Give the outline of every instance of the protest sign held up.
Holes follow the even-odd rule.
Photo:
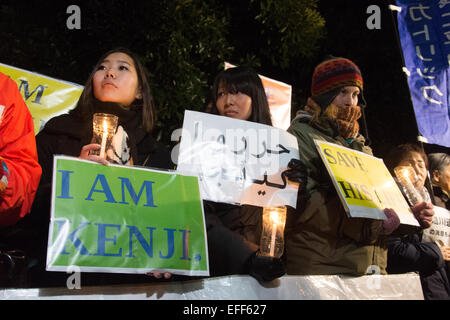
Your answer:
[[[434,205],[434,211],[435,213],[433,217],[433,223],[431,227],[424,230],[422,242],[435,242],[441,245],[450,246],[450,211],[444,208],[439,207]]]
[[[174,274],[193,275],[209,275],[207,244],[202,202],[200,198],[197,177],[184,176],[172,173],[141,168],[111,165],[105,166],[71,157],[56,156],[54,165],[51,218],[48,246],[47,271],[65,271],[72,266],[78,266],[82,272],[142,273],[165,270]]]
[[[360,217],[384,220],[386,217],[383,211],[386,208],[393,208],[398,215],[402,224],[418,226],[418,223],[397,185],[384,164],[383,160],[360,152],[331,143],[317,140],[314,140],[320,155],[325,165],[346,211],[350,217]]]
[[[177,171],[182,172],[187,172],[198,175],[202,199],[220,202],[247,204],[258,206],[275,206],[288,205],[295,208],[298,189],[297,185],[287,180],[283,173],[287,168],[288,161],[293,158],[298,159],[298,145],[295,137],[283,130],[266,125],[188,110],[185,114]]]
[[[65,113],[74,108],[83,90],[83,86],[65,81],[59,80],[21,69],[0,63],[0,71],[11,78],[16,82],[24,100],[32,116],[36,135],[50,118]]]
[[[409,88],[419,131],[422,136],[426,138],[428,143],[450,147],[450,97],[449,93],[450,51],[450,3],[446,0],[425,1],[397,0],[397,5],[400,9],[397,15],[398,21],[398,28]]]

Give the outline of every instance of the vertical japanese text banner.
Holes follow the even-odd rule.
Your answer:
[[[397,5],[402,8],[398,15],[398,27],[411,96],[419,131],[422,136],[426,138],[428,143],[450,147],[450,132],[449,89],[450,33],[450,0],[396,0]]]

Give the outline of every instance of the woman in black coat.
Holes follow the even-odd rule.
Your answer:
[[[169,150],[150,135],[156,119],[155,105],[151,92],[145,68],[136,55],[125,48],[118,48],[105,53],[99,60],[86,82],[85,87],[75,108],[68,113],[54,118],[48,121],[43,129],[36,137],[39,162],[43,170],[42,177],[30,218],[26,223],[38,231],[36,237],[34,258],[37,262],[31,273],[31,286],[66,285],[65,280],[69,275],[56,272],[45,272],[46,248],[50,215],[50,203],[53,167],[53,156],[61,154],[98,162],[103,164],[114,163],[124,165],[134,165],[165,169],[173,169]],[[118,117],[118,128],[116,134],[123,143],[120,149],[115,148],[116,154],[113,158],[104,158],[89,153],[101,149],[99,144],[91,144],[93,129],[93,113],[104,113],[113,114]],[[97,274],[95,284],[111,284],[115,282],[114,277],[119,282],[124,282],[128,278],[132,278],[128,275],[109,275],[104,277],[109,279],[103,283],[99,279],[103,276]],[[90,282],[83,279],[83,283]]]
[[[400,165],[405,166],[412,166],[418,178],[415,182],[415,186],[421,193],[424,200],[418,204],[414,203],[409,203],[421,227],[414,230],[410,230],[409,234],[399,236],[391,235],[388,239],[388,259],[387,272],[392,274],[411,272],[419,272],[424,298],[427,300],[450,300],[450,287],[449,280],[447,275],[445,262],[439,245],[433,242],[422,242],[423,230],[431,226],[434,212],[428,192],[424,185],[427,176],[428,164],[428,159],[422,148],[414,144],[404,144],[397,147],[392,151],[387,159],[386,164],[393,174],[393,169]],[[421,206],[425,210],[418,210]]]
[[[257,254],[262,227],[262,208],[249,205],[235,205],[208,201],[204,201],[205,218],[207,231],[210,268],[210,273],[214,276],[236,274],[249,274],[261,281],[269,281],[281,276],[285,273],[284,265],[281,259],[264,257]],[[214,114],[268,125],[272,125],[270,111],[266,95],[260,78],[254,70],[244,67],[236,67],[221,71],[216,77],[212,90],[212,99],[210,113]]]

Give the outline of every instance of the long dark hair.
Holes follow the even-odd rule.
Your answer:
[[[141,90],[142,95],[142,99],[137,99],[132,103],[135,104],[142,105],[142,123],[143,127],[146,132],[151,132],[156,121],[156,109],[155,102],[151,93],[147,72],[138,55],[126,48],[119,47],[103,54],[96,64],[85,84],[84,89],[76,106],[70,113],[88,121],[95,111],[93,106],[95,105],[94,100],[96,99],[93,92],[93,78],[98,68],[109,55],[117,52],[127,54],[133,61],[136,71],[138,79],[138,84]]]
[[[239,92],[247,95],[251,98],[252,104],[252,111],[249,119],[246,120],[263,124],[272,125],[270,111],[266,94],[261,80],[257,73],[251,68],[239,66],[221,71],[216,77],[213,85],[211,94],[212,100],[210,113],[219,114],[216,104],[218,97],[217,93],[220,87],[224,87],[228,92],[235,93]]]

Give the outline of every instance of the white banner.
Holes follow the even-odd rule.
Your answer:
[[[202,199],[220,202],[246,204],[258,206],[275,206],[288,205],[295,208],[296,204],[298,185],[287,180],[283,173],[287,168],[288,163],[292,158],[299,159],[297,139],[283,130],[274,127],[236,119],[187,110],[185,111],[182,135],[180,146],[177,171],[198,175]]]
[[[423,237],[423,242],[436,242],[441,245],[450,246],[450,211],[438,206],[434,206],[434,211],[435,213],[433,217],[433,223],[431,227],[424,230]]]

